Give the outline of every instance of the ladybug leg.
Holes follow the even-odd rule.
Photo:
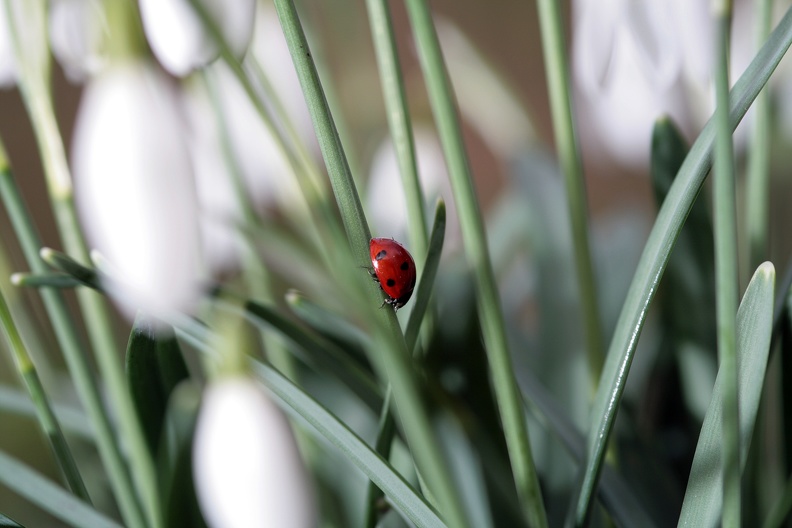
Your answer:
[[[365,269],[369,274],[374,281],[379,283],[379,280],[372,266],[358,266],[362,269]]]

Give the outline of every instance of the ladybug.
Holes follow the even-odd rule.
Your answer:
[[[393,239],[383,238],[371,238],[370,243],[370,256],[373,268],[372,276],[380,285],[388,298],[384,301],[398,310],[408,302],[414,290],[417,275],[414,260],[408,251],[400,244]]]

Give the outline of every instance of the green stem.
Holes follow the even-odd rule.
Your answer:
[[[77,290],[78,300],[101,373],[106,382],[118,416],[118,425],[129,447],[129,455],[132,462],[132,472],[138,491],[142,497],[149,523],[156,528],[160,525],[160,511],[154,464],[146,445],[144,436],[133,406],[121,363],[118,356],[107,307],[102,296],[95,292],[82,288]],[[59,232],[67,252],[78,260],[89,261],[88,252],[80,230],[73,199],[72,181],[49,90],[49,66],[47,62],[37,70],[31,67],[22,68],[22,75],[19,82],[24,101],[33,127],[44,167],[49,194]],[[25,64],[25,54],[20,37],[12,23],[12,38],[18,63]],[[7,13],[12,13],[7,3]]]
[[[410,237],[413,252],[418,255],[426,255],[428,241],[427,232],[427,219],[424,200],[418,175],[414,142],[408,107],[390,13],[385,0],[367,0],[371,31],[376,54],[386,110],[386,114],[401,175],[406,200]]]
[[[135,484],[143,502],[149,524],[155,527],[161,526],[159,495],[157,488],[155,467],[134,408],[113,332],[107,305],[102,295],[90,289],[81,288],[76,291],[78,301],[84,317],[89,338],[96,357],[98,367],[107,386],[117,414],[119,429],[129,448],[128,454]],[[58,131],[50,97],[35,97],[28,107],[47,174],[64,176],[70,182],[70,174],[61,138]],[[81,233],[71,188],[49,188],[57,225],[67,253],[73,256],[79,261],[90,262],[90,257]]]
[[[308,234],[322,253],[323,258],[327,265],[332,265],[338,242],[342,239],[335,218],[327,200],[316,167],[301,149],[296,153],[287,145],[274,120],[240,62],[234,55],[208,11],[198,0],[190,0],[193,7],[219,48],[221,57],[242,87],[265,127],[275,142],[277,148],[292,170],[305,201],[298,211],[302,216],[295,223],[298,228],[307,228]],[[288,212],[296,213],[293,206]],[[300,142],[294,141],[295,146]]]
[[[47,436],[56,458],[72,491],[85,502],[92,503],[70,449],[59,424],[53,412],[32,360],[27,351],[4,297],[0,292],[0,323],[5,331],[16,366],[27,388],[36,410],[38,419],[42,428]]]
[[[83,348],[63,297],[52,288],[42,288],[40,293],[73,380],[77,392],[95,426],[99,453],[105,465],[111,485],[126,523],[135,528],[141,528],[146,526],[127,468],[114,435],[113,428],[101,398],[96,379],[91,369],[89,359]],[[47,273],[48,269],[39,256],[40,241],[30,215],[25,206],[18,189],[7,166],[0,166],[0,193],[28,265],[36,273]]]
[[[547,520],[537,475],[531,452],[526,423],[521,400],[511,362],[500,300],[489,255],[484,227],[473,184],[453,95],[429,9],[424,0],[408,0],[406,4],[413,29],[424,75],[449,170],[467,257],[475,276],[481,324],[492,377],[492,382],[504,431],[517,491],[527,519],[532,526],[547,527]]]
[[[420,472],[427,480],[434,495],[438,497],[446,520],[451,526],[460,527],[468,526],[458,491],[455,487],[445,460],[435,437],[410,364],[410,356],[394,312],[390,310],[375,310],[369,316],[376,325],[373,346],[369,349],[371,361],[376,365],[381,378],[390,380],[397,411]],[[354,261],[363,268],[370,263],[368,247],[370,238],[370,232],[347,160],[326,100],[295,6],[291,0],[275,0],[276,8],[316,131],[320,147],[347,234]],[[368,298],[372,303],[383,300],[383,291],[372,281],[366,280]],[[364,280],[361,274],[358,281]]]
[[[729,115],[729,64],[731,5],[725,1],[715,8],[717,56],[714,75],[716,99],[715,121],[716,129],[713,175],[714,209],[717,331],[720,368],[723,378],[723,435],[722,446],[723,468],[723,527],[736,527],[741,525],[739,427],[739,415],[737,394],[738,380],[736,350],[736,318],[738,302],[738,282],[736,232],[736,209],[733,144]]]
[[[572,112],[568,62],[558,0],[539,0],[538,5],[549,96],[559,161],[565,177],[565,184],[575,258],[575,268],[579,287],[588,355],[589,373],[593,391],[596,391],[604,360],[602,330],[588,234],[586,190],[581,163],[580,152]]]
[[[769,186],[770,182],[771,110],[768,89],[762,89],[754,104],[755,121],[748,154],[748,171],[746,181],[746,228],[748,239],[748,249],[747,270],[753,270],[768,257]],[[757,39],[760,47],[766,40],[771,30],[772,0],[760,0],[757,6],[758,10]]]

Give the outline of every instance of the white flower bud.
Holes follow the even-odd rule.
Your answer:
[[[183,76],[217,58],[219,51],[212,35],[204,26],[200,17],[191,4],[191,0],[140,0],[140,10],[146,36],[155,54],[164,67],[171,73],[178,76]],[[206,10],[234,54],[240,58],[244,55],[251,41],[255,14],[255,0],[198,0]]]
[[[277,406],[273,403],[260,385],[246,378],[230,378],[210,384],[205,393],[196,429],[193,453],[193,466],[196,491],[203,514],[209,525],[216,528],[277,527],[282,528],[309,528],[317,525],[312,490],[288,421]]]
[[[174,311],[190,311],[200,296],[201,266],[197,203],[192,170],[174,88],[163,74],[153,66],[141,60],[113,65],[89,83],[83,96],[74,135],[73,158],[76,200],[90,245],[106,258],[113,270],[110,289],[130,319],[139,308],[165,318]]]
[[[56,0],[51,3],[49,14],[49,31],[52,50],[68,79],[73,82],[82,82],[89,76],[98,72],[104,61],[101,51],[103,30],[106,23],[100,0]]]

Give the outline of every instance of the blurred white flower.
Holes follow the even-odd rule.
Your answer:
[[[101,52],[102,40],[106,24],[100,0],[54,0],[50,2],[49,19],[49,32],[52,50],[68,79],[73,82],[81,82],[91,75],[97,73],[104,63],[104,58]]]
[[[408,224],[406,200],[394,147],[389,135],[379,146],[372,160],[367,189],[367,212],[377,236],[390,237],[400,240],[408,240]],[[442,150],[436,135],[428,129],[417,127],[414,132],[415,150],[418,166],[419,179],[424,193],[427,216],[430,222],[433,217],[434,207],[438,198],[443,198],[446,203],[447,213],[447,226],[444,246],[453,249],[460,247],[461,239],[454,201]]]
[[[209,525],[215,528],[245,528],[254,527],[309,528],[317,525],[312,488],[288,421],[258,383],[246,378],[230,378],[210,384],[205,392],[196,428],[193,453],[193,465],[196,491],[203,514]]]
[[[202,225],[206,255],[211,269],[218,271],[233,267],[238,263],[240,235],[237,227],[243,220],[237,191],[234,187],[233,170],[237,170],[243,186],[244,197],[260,213],[280,205],[288,208],[300,192],[291,173],[291,168],[279,149],[276,142],[242,88],[225,63],[217,62],[207,68],[207,76],[214,85],[219,111],[214,109],[210,95],[203,82],[192,82],[185,87],[189,121],[189,143],[195,171],[202,216]],[[223,130],[227,131],[229,156],[223,151]]]
[[[254,35],[249,52],[245,59],[245,66],[249,68],[253,66],[252,62],[256,61],[266,74],[277,96],[283,104],[287,116],[294,125],[301,138],[318,154],[319,150],[312,122],[281,26],[273,5],[266,1],[257,7]]]
[[[87,85],[79,111],[73,142],[73,161],[76,199],[89,243],[107,259],[115,271],[110,286],[124,312],[132,319],[138,308],[165,318],[175,311],[189,311],[201,295],[201,251],[198,227],[198,209],[189,154],[183,138],[185,132],[174,87],[154,65],[141,60],[113,64]]]
[[[666,2],[655,2],[651,0],[576,0],[574,4],[573,73],[581,94],[581,112],[587,120],[580,125],[589,141],[602,144],[613,157],[628,166],[644,167],[648,164],[652,130],[656,119],[662,115],[669,115],[689,136],[697,133],[712,113],[714,103],[711,85],[714,29],[709,0],[670,0]],[[732,61],[732,83],[748,63],[754,47],[750,45],[752,15],[746,10],[747,2],[737,2],[735,8]]]
[[[32,75],[40,79],[47,70],[49,57],[48,42],[46,35],[46,6],[44,2],[37,2],[26,0],[4,0],[0,5],[0,88],[13,86],[24,74],[28,79]]]
[[[234,187],[233,171],[238,171],[243,187],[244,198],[250,202],[258,214],[266,214],[274,209],[293,212],[305,207],[293,169],[282,153],[275,138],[264,123],[241,85],[223,61],[217,61],[206,68],[206,78],[212,87],[210,92],[202,79],[189,80],[185,86],[189,123],[189,139],[198,189],[204,247],[210,269],[216,272],[228,271],[238,266],[242,241],[238,226],[243,219],[237,191]],[[266,75],[286,114],[299,137],[310,149],[316,142],[310,117],[276,13],[271,6],[262,5],[257,8],[253,43],[243,63],[255,81],[258,77],[255,69],[260,67]],[[260,96],[275,118],[277,106],[260,91]],[[226,132],[228,141],[228,149],[222,146]],[[276,126],[285,131],[284,122],[277,122]]]
[[[145,32],[152,49],[163,66],[171,73],[178,76],[183,76],[217,58],[219,51],[211,33],[205,28],[200,17],[195,10],[190,0],[140,0],[139,4]],[[244,56],[252,36],[256,4],[256,0],[197,0],[206,10],[234,54],[239,57]]]
[[[16,61],[14,55],[14,49],[9,27],[7,21],[6,11],[3,5],[0,3],[0,88],[6,88],[15,85],[17,76]]]

